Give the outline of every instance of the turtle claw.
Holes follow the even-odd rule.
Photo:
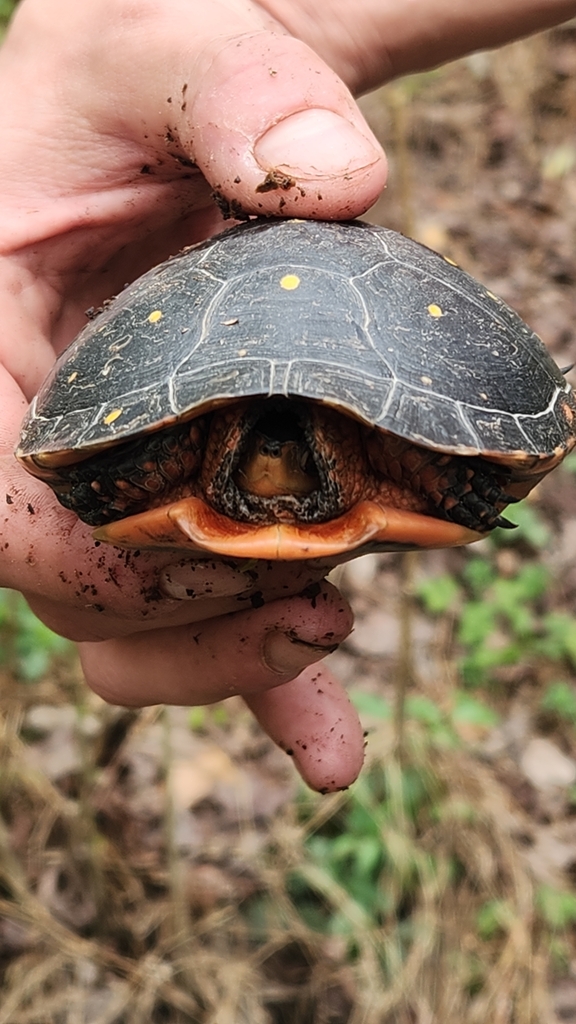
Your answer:
[[[502,516],[500,516],[492,523],[493,527],[498,527],[503,528],[508,530],[513,529],[517,529],[518,524],[514,523]]]
[[[495,528],[514,529],[516,525],[499,514],[507,505],[517,503],[520,499],[507,493],[503,487],[511,475],[509,470],[492,464],[480,457],[465,459],[455,456],[450,466],[451,474],[444,472],[445,477],[454,474],[455,481],[444,489],[442,505],[438,511],[451,521],[481,532],[488,532]]]

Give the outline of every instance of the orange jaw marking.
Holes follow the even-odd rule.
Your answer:
[[[189,497],[167,506],[155,509],[99,527],[94,533],[94,539],[127,548],[178,548],[201,554],[210,553],[228,557],[270,560],[302,560],[345,555],[361,548],[372,550],[394,550],[399,546],[411,549],[462,546],[480,539],[483,535],[459,525],[417,513],[381,507],[372,501],[363,501],[338,518],[325,523],[312,525],[284,523],[258,525],[236,522],[217,512],[199,498]]]

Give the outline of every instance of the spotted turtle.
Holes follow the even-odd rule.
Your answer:
[[[145,274],[101,310],[60,358],[29,409],[16,455],[29,472],[47,482],[65,507],[96,528],[94,537],[127,547],[173,547],[228,556],[271,559],[344,558],[365,551],[462,545],[510,522],[501,514],[561,461],[576,442],[576,403],[571,388],[540,340],[507,305],[446,258],[391,230],[361,222],[255,221],[236,227],[186,250]]]

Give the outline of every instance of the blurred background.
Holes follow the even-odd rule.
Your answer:
[[[576,1020],[576,459],[573,455],[520,506],[506,513],[518,523],[517,531],[499,531],[469,550],[360,558],[343,569],[341,584],[358,614],[355,632],[330,660],[359,708],[367,734],[366,768],[349,792],[322,798],[308,791],[236,699],[211,708],[128,711],[105,706],[83,684],[73,647],[40,625],[17,594],[0,590],[0,1024],[487,1024],[552,1024]],[[562,367],[576,358],[576,22],[550,33],[395,83],[366,98],[362,105],[391,157],[390,185],[367,219],[404,231],[449,256],[512,305],[542,337]],[[3,25],[14,4],[0,0]]]

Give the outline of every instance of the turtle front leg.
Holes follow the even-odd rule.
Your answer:
[[[395,436],[372,433],[368,439],[367,448],[369,460],[376,474],[381,478],[387,479],[427,500],[430,514],[479,532],[488,532],[497,527],[512,529],[516,526],[500,514],[506,506],[520,500],[505,491],[511,476],[510,470],[478,456],[458,456],[423,448]]]
[[[189,422],[177,423],[159,431],[147,434],[113,448],[108,448],[91,457],[59,471],[59,480],[50,481],[58,499],[63,506],[75,512],[81,520],[93,526],[103,525],[179,499],[195,491],[194,484],[200,469],[207,430],[203,417]]]

